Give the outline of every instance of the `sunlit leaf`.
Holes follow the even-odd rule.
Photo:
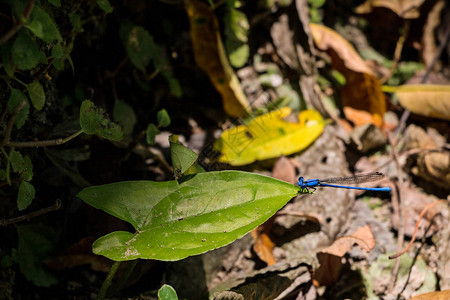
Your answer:
[[[450,86],[446,85],[427,85],[405,85],[394,87],[383,86],[383,90],[387,92],[394,92],[402,106],[414,113],[424,116],[437,118],[445,120],[450,120]]]
[[[220,171],[194,174],[177,180],[163,182],[141,181],[121,182],[107,185],[85,188],[77,196],[92,206],[130,223],[136,229],[135,233],[120,231],[111,233],[98,239],[93,246],[93,252],[117,261],[132,260],[138,258],[165,260],[179,260],[192,255],[196,255],[225,245],[241,237],[254,228],[265,221],[300,191],[297,186],[268,177],[257,174],[238,171]]]
[[[197,65],[206,73],[216,89],[222,96],[223,107],[226,113],[232,116],[242,117],[246,115],[250,112],[250,106],[237,77],[229,63],[227,58],[220,34],[218,20],[209,6],[205,3],[199,0],[184,0],[185,7],[187,11],[190,22],[190,31],[195,60]]]
[[[80,125],[83,130],[86,134],[96,134],[104,138],[118,141],[122,139],[123,133],[121,127],[117,124],[111,121],[107,118],[103,109],[94,105],[94,103],[88,100],[84,100],[82,104],[80,110]]]
[[[34,6],[30,17],[25,24],[25,27],[29,29],[38,37],[47,43],[51,43],[55,41],[55,40],[60,41],[62,40],[59,30],[56,24],[50,16],[44,10],[37,6]]]
[[[33,185],[26,181],[22,181],[19,187],[17,199],[17,204],[19,211],[21,211],[27,208],[32,202],[35,196],[35,189]]]
[[[332,62],[332,67],[344,75],[346,83],[341,90],[343,107],[351,107],[355,109],[366,111],[373,115],[372,123],[381,128],[383,121],[383,116],[386,111],[386,107],[385,96],[381,90],[381,85],[373,73],[349,42],[336,32],[330,28],[316,24],[310,24],[310,28],[315,43],[319,49],[326,51],[330,55]]]
[[[27,90],[32,104],[37,110],[41,110],[43,108],[46,99],[44,90],[41,84],[36,80],[31,83],[26,85]]]
[[[249,23],[245,14],[233,7],[229,7],[225,15],[224,20],[225,27],[224,31],[225,35],[225,45],[227,52],[229,56],[230,62],[233,66],[237,68],[242,67],[246,63],[249,56],[249,47],[247,43],[248,37]]]
[[[315,111],[309,110],[304,111],[299,114],[299,123],[294,123],[288,122],[283,119],[289,115],[291,111],[287,106],[281,109],[255,118],[246,125],[238,126],[225,131],[215,144],[215,148],[222,153],[220,161],[236,166],[249,164],[257,160],[262,160],[277,157],[281,155],[290,155],[306,148],[322,133],[325,123],[319,113]]]

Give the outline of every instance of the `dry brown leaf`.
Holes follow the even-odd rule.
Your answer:
[[[408,300],[446,300],[450,299],[450,290],[443,290],[445,291],[440,291],[434,292],[424,293],[413,297]]]
[[[250,106],[237,77],[229,63],[220,35],[218,21],[215,15],[206,2],[202,2],[198,0],[185,0],[184,3],[190,22],[190,30],[196,64],[204,71],[206,72],[217,91],[221,94],[222,98],[223,107],[227,114],[238,117],[243,117],[250,112]]]
[[[318,48],[327,52],[331,57],[333,67],[343,74],[346,79],[346,83],[342,90],[342,100],[344,108],[348,107],[369,112],[373,116],[369,122],[374,124],[379,127],[383,126],[383,121],[382,117],[386,111],[386,107],[385,96],[381,89],[381,85],[373,73],[356,51],[351,44],[336,32],[329,28],[318,24],[310,24],[311,31],[315,42]]]
[[[446,85],[427,85],[404,85],[396,87],[383,87],[384,90],[388,92],[395,92],[401,105],[405,108],[416,114],[424,116],[437,118],[445,120],[450,120],[450,86]]]
[[[364,250],[368,252],[374,248],[375,244],[375,240],[371,231],[370,227],[367,225],[360,228],[350,236],[345,236],[338,239],[330,246],[317,253],[318,261],[319,259],[320,267],[314,272],[313,281],[316,286],[330,285],[337,281],[339,278],[341,270],[343,266],[342,262],[342,258],[346,253],[350,251],[355,243],[359,245]]]
[[[387,8],[397,14],[399,17],[407,19],[414,19],[419,17],[420,15],[419,9],[425,0],[365,0],[367,1],[356,8],[356,12],[362,14],[370,13],[374,8],[381,7]]]
[[[297,183],[296,169],[292,161],[284,156],[281,156],[276,162],[272,171],[272,177],[288,182],[293,183],[293,184]]]
[[[275,245],[269,236],[268,232],[271,230],[275,216],[273,216],[262,225],[258,226],[258,227],[251,231],[251,235],[255,241],[253,245],[253,249],[257,255],[262,261],[266,262],[268,266],[275,265],[276,261],[273,255],[272,251]]]
[[[441,13],[445,6],[445,0],[440,0],[435,3],[433,7],[430,11],[427,16],[427,20],[424,26],[422,38],[422,42],[423,46],[422,51],[422,57],[424,61],[426,67],[428,67],[433,61],[437,53],[437,47],[434,33],[436,28],[441,24]],[[434,69],[437,70],[439,66],[435,66]],[[438,62],[434,62],[438,65],[441,64]]]

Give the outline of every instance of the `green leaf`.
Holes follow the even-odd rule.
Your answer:
[[[12,88],[11,90],[11,94],[9,98],[7,108],[9,113],[12,113],[16,107],[22,103],[25,100],[25,104],[16,116],[15,123],[16,128],[19,129],[23,126],[27,119],[29,113],[30,107],[30,105],[26,96],[26,95],[19,90]]]
[[[16,70],[16,67],[13,60],[12,51],[12,44],[10,43],[5,43],[2,47],[1,49],[2,53],[2,61],[5,71],[9,77],[13,77]]]
[[[158,123],[158,127],[166,127],[170,125],[171,121],[171,120],[166,110],[164,109],[160,109],[162,110],[158,111],[157,116]]]
[[[56,7],[61,7],[61,1],[59,0],[48,0],[48,2]]]
[[[133,65],[140,70],[144,71],[153,58],[153,54],[155,49],[155,46],[153,38],[145,28],[137,26],[133,28],[126,34],[124,42],[128,57],[129,57]]]
[[[32,202],[35,196],[35,190],[33,185],[23,180],[19,186],[17,202],[18,207],[19,211],[21,211],[27,208]]]
[[[98,6],[99,4],[99,7],[103,10],[108,13],[112,13],[113,9],[113,8],[108,0],[96,0]]]
[[[156,135],[160,133],[159,129],[152,123],[151,123],[147,126],[146,135],[146,139],[148,144],[150,145],[154,145],[155,141],[155,139]]]
[[[57,43],[52,47],[51,56],[52,57],[56,59],[58,59],[62,58],[64,54],[64,50],[60,43]]]
[[[87,134],[96,134],[104,138],[117,141],[121,140],[123,137],[123,133],[121,127],[117,124],[111,121],[106,117],[103,109],[94,105],[94,103],[88,100],[84,100],[81,106],[80,113],[80,125],[83,131]]]
[[[113,110],[113,117],[115,121],[119,123],[122,127],[125,135],[130,135],[133,131],[134,126],[137,120],[136,115],[132,107],[125,102],[120,100],[118,100],[117,102],[116,100]]]
[[[33,39],[21,30],[18,35],[18,36],[14,42],[12,48],[12,58],[14,63],[18,69],[23,70],[30,70],[34,68],[40,61],[42,55],[37,45]]]
[[[189,149],[183,145],[177,142],[173,142],[170,138],[170,148],[173,168],[174,170],[174,175],[176,179],[180,178],[184,172],[185,173],[191,166],[197,160],[198,156],[195,152]]]
[[[169,285],[164,284],[158,291],[158,300],[178,300],[177,294],[173,287],[172,287]]]
[[[31,83],[26,85],[27,91],[28,91],[31,102],[33,105],[37,110],[41,110],[43,107],[45,103],[46,98],[45,97],[45,93],[43,88],[41,84],[36,80]]]
[[[34,6],[30,17],[25,24],[25,27],[29,29],[38,37],[44,41],[48,43],[52,43],[56,40],[58,41],[62,41],[62,38],[59,32],[59,30],[56,24],[50,16],[44,10],[37,6]]]
[[[44,265],[45,260],[53,251],[57,236],[52,228],[39,224],[29,224],[25,225],[17,226],[18,236],[18,250],[17,257],[20,269],[27,279],[33,282],[37,286],[48,287],[57,283],[57,279],[50,273],[46,269]]]
[[[217,172],[200,173],[184,177],[178,181],[155,182],[151,181],[132,181],[85,188],[77,196],[87,203],[133,225],[135,233],[121,231],[113,232],[98,239],[93,245],[93,252],[116,261],[125,261],[139,258],[171,261],[178,260],[224,246],[241,237],[269,218],[299,192],[299,188],[292,184],[258,174],[239,171],[223,171]]]
[[[26,181],[28,181],[32,180],[33,176],[33,166],[31,160],[29,156],[25,156],[25,158],[18,152],[14,150],[12,150],[9,155],[9,156],[13,170],[15,173],[19,173],[22,179]]]
[[[247,62],[249,55],[248,37],[249,25],[248,19],[244,13],[238,10],[233,7],[229,7],[227,12],[225,15],[225,28],[224,32],[225,34],[225,47],[229,57],[230,62],[233,66],[238,68],[243,66]]]

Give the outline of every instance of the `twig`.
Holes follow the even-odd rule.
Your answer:
[[[420,222],[427,211],[437,204],[437,203],[447,201],[445,200],[439,199],[441,200],[437,200],[429,204],[422,210],[416,223],[415,229],[412,237],[410,243],[406,246],[404,250],[393,255],[389,256],[389,259],[394,259],[402,255],[407,252],[413,243],[414,243],[415,239],[420,223]]]
[[[28,220],[41,215],[45,214],[49,212],[58,210],[61,206],[61,200],[57,199],[55,204],[46,208],[41,209],[15,218],[0,220],[0,226],[5,226]]]
[[[10,143],[9,142],[9,141],[12,130],[15,120],[15,119],[22,108],[25,106],[26,102],[24,99],[14,110],[8,123],[6,128],[4,137],[1,143],[0,142],[0,147],[2,147]]]
[[[29,0],[27,4],[23,13],[23,15],[15,25],[7,32],[0,38],[0,46],[7,42],[11,37],[15,35],[18,30],[23,26],[30,15],[33,7],[34,0]]]
[[[400,60],[403,47],[404,43],[409,32],[410,24],[410,20],[408,19],[406,20],[405,20],[401,35],[398,40],[396,46],[395,50],[394,55],[393,63],[388,73],[384,77],[379,80],[381,84],[384,84],[393,74],[397,67],[398,63]]]
[[[10,142],[5,145],[7,145],[13,147],[22,148],[39,147],[54,146],[61,145],[71,140],[79,135],[85,131],[81,130],[77,132],[66,138],[61,138],[53,140],[36,141],[22,142]]]

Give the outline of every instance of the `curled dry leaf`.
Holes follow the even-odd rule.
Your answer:
[[[424,116],[437,118],[445,120],[450,120],[450,86],[446,85],[427,85],[406,85],[395,87],[383,87],[383,90],[387,92],[395,92],[401,105],[412,112]]]
[[[435,3],[433,7],[430,11],[427,16],[427,20],[424,26],[424,32],[422,36],[422,42],[423,46],[422,53],[422,57],[426,66],[431,65],[438,51],[436,43],[435,34],[434,35],[435,30],[441,23],[441,13],[445,6],[445,0],[440,0]],[[436,64],[440,64],[437,61]],[[435,65],[435,70],[437,69]]]
[[[374,8],[381,7],[388,9],[392,11],[402,18],[409,19],[414,19],[419,17],[420,15],[419,9],[422,4],[425,0],[410,0],[406,1],[402,0],[365,0],[367,1],[356,8],[356,12],[362,14],[370,13]]]
[[[331,57],[333,67],[344,75],[346,79],[346,83],[342,90],[342,100],[344,108],[348,107],[369,112],[373,116],[370,122],[381,128],[383,121],[382,117],[386,111],[385,97],[381,89],[381,85],[373,73],[356,51],[351,44],[335,31],[327,27],[316,24],[310,24],[310,28],[316,45],[320,49],[327,52]]]
[[[220,35],[218,21],[210,7],[205,3],[198,0],[185,0],[184,3],[190,22],[190,30],[196,64],[206,72],[217,91],[221,94],[224,109],[230,116],[242,117],[246,115],[250,112],[250,105],[242,89],[238,79],[228,61],[223,43]]]
[[[358,244],[362,249],[368,252],[374,248],[375,244],[375,240],[370,228],[367,224],[366,226],[360,228],[350,236],[345,236],[338,239],[330,246],[317,253],[318,261],[319,259],[320,266],[314,273],[313,282],[316,286],[329,285],[335,282],[339,279],[340,273],[343,266],[341,258],[348,252],[351,250],[354,244]]]

